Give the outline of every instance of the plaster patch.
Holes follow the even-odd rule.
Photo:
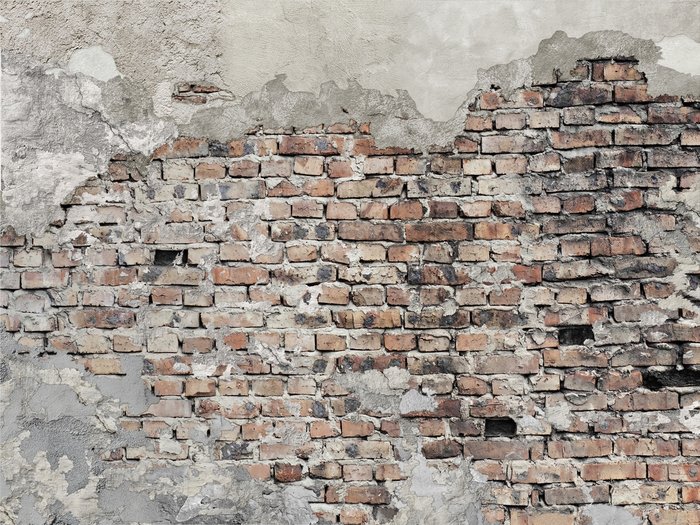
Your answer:
[[[656,43],[662,49],[662,56],[659,62],[660,65],[685,73],[693,75],[700,75],[700,43],[692,39],[685,35],[676,35],[678,36],[667,37]]]
[[[433,410],[436,406],[436,402],[434,398],[421,394],[417,390],[411,389],[402,396],[399,408],[402,414],[407,413]]]
[[[590,525],[640,525],[642,522],[625,509],[608,505],[591,505],[584,508],[583,515],[590,519]]]
[[[77,50],[72,54],[67,66],[68,70],[73,73],[80,73],[94,78],[100,81],[105,82],[122,75],[117,68],[113,57],[100,46],[94,46]]]

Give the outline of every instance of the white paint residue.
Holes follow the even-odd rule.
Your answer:
[[[681,408],[679,414],[679,422],[683,425],[690,431],[696,434],[700,433],[700,402],[695,401],[689,406]]]
[[[656,43],[662,50],[662,57],[658,64],[671,68],[680,72],[695,75],[700,75],[700,43],[692,39],[685,35],[679,35],[671,37],[666,37]]]
[[[99,46],[93,46],[91,47],[77,50],[72,54],[67,66],[68,70],[73,73],[81,73],[104,82],[121,75],[112,56]]]

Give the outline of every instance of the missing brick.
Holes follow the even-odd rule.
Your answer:
[[[516,435],[517,427],[515,421],[510,418],[494,418],[485,420],[485,437],[513,437]]]
[[[187,250],[156,250],[154,257],[154,265],[159,266],[184,265],[187,260]]]
[[[646,370],[642,372],[643,382],[643,386],[651,390],[659,390],[665,387],[691,387],[700,386],[700,370],[691,369],[687,369],[675,370],[677,369],[659,371],[657,370]]]
[[[588,325],[581,325],[579,326],[571,326],[559,328],[558,334],[558,338],[560,346],[575,345],[583,345],[587,339],[594,339],[594,334],[592,326]]]

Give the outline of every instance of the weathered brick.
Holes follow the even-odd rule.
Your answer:
[[[651,124],[696,124],[700,123],[700,111],[696,108],[685,106],[673,106],[659,105],[651,104],[648,109],[648,122]]]
[[[547,105],[558,107],[603,104],[612,102],[613,98],[613,88],[610,84],[600,83],[581,84],[579,83],[568,83],[559,88],[555,88],[547,101]]]
[[[61,288],[68,285],[69,275],[68,270],[60,269],[61,270],[43,271],[26,271],[21,274],[21,287],[25,289],[38,289]],[[16,273],[15,277],[20,277]],[[10,280],[6,276],[5,280]]]
[[[495,129],[523,129],[526,124],[526,113],[497,113],[495,116]]]
[[[680,132],[676,129],[656,126],[657,127],[639,126],[634,127],[631,126],[627,127],[621,127],[615,130],[615,145],[668,145],[675,141],[678,137]]]
[[[422,452],[425,458],[430,459],[441,459],[461,456],[462,452],[462,447],[460,443],[454,440],[435,440],[424,443],[422,447]]]
[[[482,109],[510,109],[543,107],[543,97],[540,91],[533,89],[519,89],[510,93],[506,99],[501,92],[495,91],[488,91],[481,94],[479,104]]]
[[[496,354],[494,355],[478,355],[475,364],[475,372],[481,374],[517,373],[520,374],[533,374],[538,372],[539,368],[539,356],[532,353],[525,353],[521,355]]]
[[[678,397],[677,393],[673,392],[649,392],[647,393],[633,393],[618,397],[612,407],[614,410],[623,411],[638,411],[661,410],[671,410],[679,408]]]
[[[502,460],[526,460],[529,456],[528,448],[525,443],[516,441],[488,441],[480,439],[478,440],[464,440],[464,457],[471,457],[475,460],[489,459]]]
[[[647,154],[647,160],[649,168],[681,168],[686,167],[691,168],[700,167],[700,159],[697,151],[686,151],[668,148],[670,149],[652,149]]]
[[[493,126],[492,118],[490,113],[483,113],[479,114],[468,114],[465,123],[464,129],[467,131],[484,131],[491,130]]]
[[[580,148],[608,146],[613,144],[612,134],[609,130],[603,129],[593,129],[591,130],[586,129],[579,131],[555,131],[551,133],[551,143],[553,148],[564,150]]]
[[[608,503],[609,499],[609,485],[595,485],[591,487],[563,487],[545,488],[544,495],[545,500],[548,505],[575,505],[597,503]]]
[[[363,221],[361,222],[344,222],[339,224],[338,229],[338,236],[340,239],[353,240],[365,240],[370,241],[383,240],[397,242],[403,241],[403,227],[393,224],[375,224]]]
[[[343,199],[350,199],[374,197],[379,197],[398,196],[401,194],[404,184],[400,179],[384,178],[379,179],[368,179],[356,181],[348,181],[340,183],[337,187],[336,193],[338,198]]]
[[[638,463],[627,461],[617,461],[605,463],[587,463],[581,466],[581,478],[587,481],[608,480],[640,479],[646,477],[646,465],[643,463]]]
[[[606,439],[578,439],[563,441],[565,440],[550,441],[547,446],[547,452],[550,457],[555,459],[566,458],[582,458],[607,456],[613,454],[613,441]]]
[[[216,267],[211,270],[211,275],[212,279],[215,284],[232,285],[243,285],[264,284],[269,282],[269,272],[261,268],[250,266],[245,267]]]
[[[106,329],[125,328],[132,327],[135,323],[135,316],[134,312],[126,310],[105,308],[84,308],[84,309],[72,311],[69,316],[71,324],[78,328],[102,328]]]
[[[555,464],[549,465],[543,464],[539,465],[523,461],[515,461],[511,463],[511,478],[514,482],[535,483],[558,483],[573,482],[576,477],[576,469],[568,463]]]
[[[320,136],[283,136],[279,145],[279,153],[283,155],[338,155],[338,148],[343,146],[343,139],[338,137]]]
[[[176,139],[171,143],[162,146],[156,149],[153,154],[153,158],[160,159],[174,158],[197,157],[207,156],[209,150],[207,141],[199,139],[185,137],[181,137]]]
[[[541,136],[537,135],[532,137],[524,134],[514,134],[510,135],[488,135],[482,137],[482,153],[538,153],[544,151],[545,147],[545,141]]]
[[[391,499],[391,495],[386,488],[377,486],[352,486],[347,488],[345,499],[346,503],[360,503],[372,505],[379,505],[388,504]]]
[[[680,509],[653,509],[649,515],[649,520],[651,525],[678,525],[682,524],[687,525],[691,525],[700,524],[700,510],[696,509],[690,509],[686,510]]]
[[[563,122],[567,125],[593,125],[595,122],[595,110],[591,107],[585,107],[580,106],[576,107],[567,107],[563,109]]]
[[[406,241],[411,242],[432,242],[447,241],[470,240],[472,237],[472,232],[469,224],[461,222],[434,222],[423,224],[412,224],[406,225]]]

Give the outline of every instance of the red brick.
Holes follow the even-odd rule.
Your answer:
[[[284,463],[276,463],[274,467],[274,476],[276,481],[285,483],[290,482],[300,481],[303,476],[302,471],[303,469],[301,465],[296,465]]]
[[[345,503],[360,503],[372,505],[381,505],[388,504],[391,499],[391,495],[386,488],[377,486],[351,486],[346,489]]]
[[[649,514],[649,521],[651,525],[700,525],[700,509],[653,509]]]
[[[651,124],[696,124],[700,123],[700,110],[694,107],[680,106],[650,105],[648,108],[648,122]]]
[[[613,101],[613,88],[610,84],[600,83],[581,84],[572,82],[565,84],[561,87],[554,88],[547,103],[552,106],[559,107],[600,104],[607,103]]]
[[[197,157],[207,156],[209,150],[207,141],[199,139],[184,137],[176,139],[171,143],[160,146],[153,152],[153,158],[160,159],[174,158]]]
[[[512,441],[504,441],[480,440],[468,440],[464,441],[464,457],[471,457],[475,460],[489,459],[506,460],[527,460],[529,457],[529,450],[526,444],[522,442]]]
[[[279,145],[279,153],[283,155],[334,155],[338,154],[338,148],[343,146],[344,139],[332,136],[315,136],[311,137],[305,136],[283,136]]]
[[[241,285],[264,284],[269,283],[269,272],[264,269],[250,266],[248,267],[216,267],[211,270],[212,279],[215,284],[234,285]]]
[[[135,315],[133,311],[107,308],[83,308],[85,309],[72,311],[69,316],[70,321],[72,325],[78,328],[101,328],[105,329],[126,328],[133,326],[136,322]]]
[[[403,230],[400,226],[391,224],[375,224],[364,222],[344,222],[339,224],[338,229],[338,236],[340,239],[353,240],[363,240],[372,241],[383,240],[397,242],[403,241]]]
[[[224,165],[213,163],[199,163],[195,168],[195,179],[201,180],[202,179],[223,179],[226,175],[226,168]]]
[[[643,438],[618,438],[615,442],[615,451],[617,455],[634,456],[675,456],[679,455],[679,442],[670,440]]]
[[[429,223],[413,224],[406,225],[406,241],[411,242],[433,242],[463,240],[470,240],[472,237],[472,233],[468,224],[461,222],[442,222],[434,221]]]
[[[440,459],[458,457],[462,455],[462,446],[456,440],[436,440],[432,441],[423,442],[422,453],[426,459]]]
[[[605,439],[578,439],[574,440],[564,440],[550,441],[547,446],[547,452],[550,457],[555,459],[564,458],[572,458],[577,457],[582,458],[607,456],[612,454],[613,448],[613,441]]]
[[[615,461],[603,463],[587,463],[581,466],[581,478],[586,481],[609,480],[640,479],[646,477],[646,465],[643,463],[638,463],[627,461]]]
[[[678,398],[678,394],[674,392],[641,392],[637,393],[633,393],[617,398],[612,406],[613,410],[624,411],[628,411],[671,410],[679,408]]]
[[[476,333],[472,334],[466,333],[461,333],[457,335],[456,342],[456,351],[475,351],[486,350],[488,343],[488,336],[485,334]]]
[[[637,70],[634,64],[627,62],[614,62],[600,63],[594,63],[592,75],[594,81],[628,81],[643,80],[643,74]]]
[[[467,131],[486,131],[492,129],[493,125],[492,119],[490,113],[483,113],[479,114],[469,114],[466,119],[464,129]]]
[[[551,137],[552,148],[565,150],[579,148],[607,146],[612,145],[612,134],[609,130],[599,129],[574,131],[558,132],[552,132]]]
[[[57,288],[68,286],[69,274],[67,270],[63,269],[58,270],[44,271],[26,271],[21,274],[21,278],[22,288],[27,289],[34,289]]]
[[[196,379],[187,379],[185,383],[185,396],[189,397],[210,396],[214,396],[216,392],[216,381],[212,379]]]
[[[341,432],[343,437],[362,437],[371,435],[375,429],[374,424],[368,421],[359,421],[341,420]]]
[[[391,206],[389,212],[389,218],[397,220],[415,220],[423,218],[423,207],[419,201],[409,200],[411,201],[402,201]]]
[[[577,475],[576,469],[571,464],[567,463],[542,464],[518,461],[511,464],[511,480],[515,482],[530,483],[561,483],[572,482],[576,479]]]

